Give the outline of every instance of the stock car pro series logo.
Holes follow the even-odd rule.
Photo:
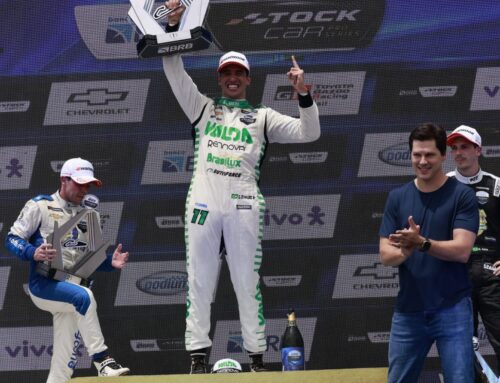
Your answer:
[[[216,32],[215,38],[224,51],[229,47],[233,50],[253,51],[300,50],[300,46],[308,48],[303,50],[353,49],[369,45],[379,28],[383,18],[385,7],[385,0],[374,0],[369,2],[357,0],[347,2],[336,0],[319,0],[315,1],[265,1],[257,4],[253,1],[216,4],[212,4],[207,23],[211,30]],[[233,36],[249,36],[248,39],[242,38],[236,40]]]

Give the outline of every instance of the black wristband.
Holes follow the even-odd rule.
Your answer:
[[[165,31],[168,33],[174,32],[178,31],[179,27],[179,23],[176,24],[172,26],[169,25],[167,21],[167,23],[165,27]]]
[[[299,106],[303,108],[307,108],[313,105],[313,100],[309,92],[308,91],[307,95],[302,95],[299,93],[298,92]]]

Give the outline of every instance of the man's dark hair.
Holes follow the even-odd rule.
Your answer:
[[[432,123],[424,123],[419,126],[412,131],[409,138],[409,147],[411,152],[413,148],[413,140],[422,141],[434,140],[438,149],[442,155],[445,155],[447,147],[446,142],[447,137],[446,132],[444,129],[437,125]]]

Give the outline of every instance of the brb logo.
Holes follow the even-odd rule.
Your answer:
[[[185,172],[192,172],[194,164],[194,155],[188,155],[184,152],[164,152],[164,157],[162,165],[162,172],[168,173]]]
[[[243,338],[240,333],[232,335],[229,335],[226,350],[229,353],[243,353],[245,349],[243,343]],[[266,340],[266,351],[273,351],[278,352],[280,349],[280,337],[277,335],[267,335]]]
[[[173,141],[151,141],[148,146],[147,155],[142,176],[141,184],[158,184],[181,183],[189,183],[194,167],[194,161],[193,142],[190,140],[175,140]]]
[[[217,321],[215,328],[214,339],[214,344],[223,345],[227,347],[219,347],[213,348],[210,354],[210,363],[213,364],[218,360],[227,357],[238,359],[241,362],[246,363],[245,359],[249,361],[243,342],[240,320],[229,320],[227,321]],[[280,319],[266,319],[266,358],[268,362],[281,362],[280,343],[281,337],[286,327],[286,319],[278,318]],[[306,360],[309,360],[310,352],[314,340],[317,317],[301,317],[300,322],[300,328],[304,338],[304,345]]]
[[[109,16],[107,21],[108,21],[105,40],[106,44],[123,44],[132,42],[137,43],[140,38],[139,32],[137,30],[130,22],[127,17],[115,17]]]

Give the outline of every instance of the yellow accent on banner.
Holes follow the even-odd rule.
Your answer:
[[[387,368],[360,368],[356,369],[317,370],[286,372],[237,373],[192,375],[185,374],[183,375],[163,375],[108,377],[88,377],[71,379],[70,383],[207,383],[252,383],[256,382],[269,383],[302,383],[306,382],[323,383],[383,383],[387,382]]]

